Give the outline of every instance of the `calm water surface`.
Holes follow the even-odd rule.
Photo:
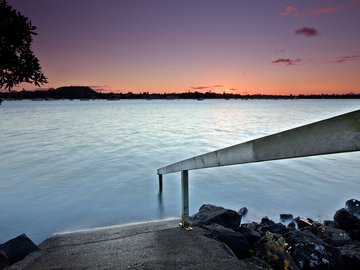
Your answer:
[[[206,100],[201,102],[193,100],[170,100],[128,101],[7,101],[2,103],[0,111],[0,243],[25,232],[38,244],[53,233],[93,227],[178,217],[180,212],[180,174],[164,175],[164,189],[161,197],[158,193],[156,169],[174,162],[193,156],[340,114],[360,109],[360,100],[228,100]],[[350,198],[360,198],[360,152],[268,162],[194,171],[190,171],[190,213],[195,213],[203,203],[211,203],[234,209],[247,206],[249,210],[246,220],[258,221],[264,214],[277,220],[279,214],[286,212],[318,219],[327,219]]]

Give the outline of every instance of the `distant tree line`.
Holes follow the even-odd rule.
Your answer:
[[[97,92],[89,87],[83,86],[71,86],[67,87],[62,87],[55,89],[51,88],[47,90],[27,91],[22,91],[0,92],[0,98],[5,99],[41,99],[45,100],[60,99],[104,99],[108,100],[129,99],[195,99],[199,100],[206,99],[355,99],[360,98],[360,94],[351,93],[347,94],[320,94],[302,95],[304,94],[296,95],[272,95],[256,94],[250,95],[248,94],[244,95],[232,93],[220,93],[208,92],[204,93],[198,92],[168,93],[158,94],[160,93],[151,93],[147,92],[137,93],[127,92],[129,93],[105,93]]]

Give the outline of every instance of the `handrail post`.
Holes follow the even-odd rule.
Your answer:
[[[162,174],[159,174],[159,193],[162,193],[163,187],[163,180],[162,182],[163,178]]]
[[[181,172],[181,183],[182,203],[182,215],[181,224],[180,224],[182,228],[188,229],[190,228],[189,215],[189,197],[188,178],[188,170],[185,170]]]

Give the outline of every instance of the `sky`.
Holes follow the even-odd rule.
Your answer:
[[[360,93],[360,0],[163,0],[8,0],[9,4],[29,18],[37,28],[33,49],[49,81],[44,88],[74,85],[87,85],[99,91],[110,92],[142,92],[159,93],[184,92],[191,91],[248,94],[329,94]],[[17,89],[36,89],[30,84],[21,84]]]

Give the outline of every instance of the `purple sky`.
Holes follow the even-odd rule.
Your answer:
[[[87,85],[107,91],[159,92],[186,91],[190,90],[246,93],[306,93],[337,93],[360,92],[360,0],[316,0],[288,1],[272,0],[206,0],[127,0],[8,0],[9,4],[29,18],[38,28],[33,48],[49,80],[45,87],[57,87],[65,85]],[[33,85],[24,84],[17,88],[34,89]]]

